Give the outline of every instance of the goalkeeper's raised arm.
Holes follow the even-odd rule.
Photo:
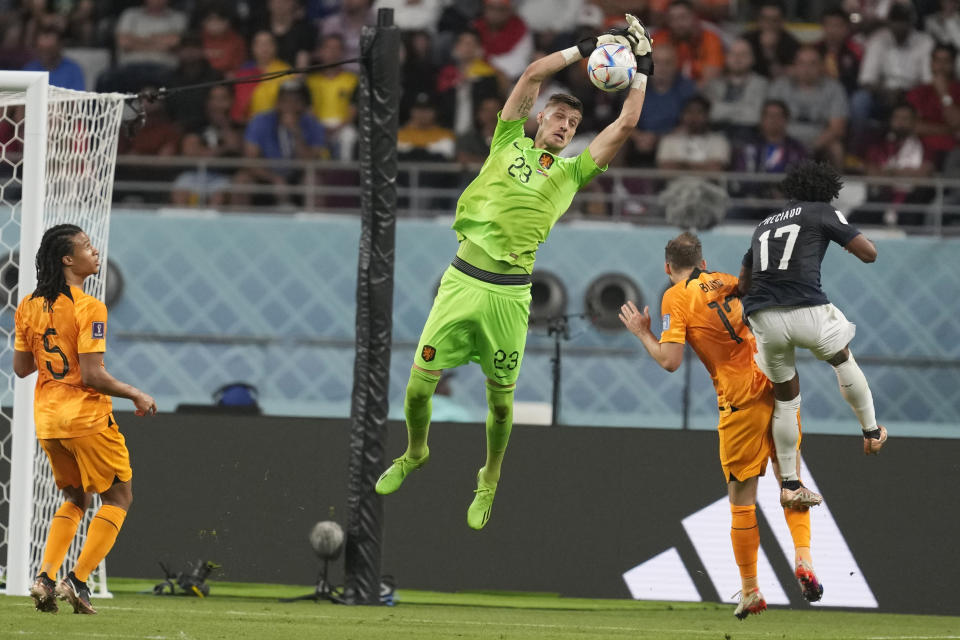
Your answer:
[[[636,57],[637,70],[618,118],[599,133],[589,145],[588,149],[595,163],[601,167],[607,166],[637,126],[644,102],[647,78],[653,75],[652,40],[641,23],[632,14],[626,14],[627,28],[614,30],[615,37],[624,38]]]
[[[544,80],[572,64],[588,57],[598,45],[610,43],[620,44],[629,48],[637,56],[638,72],[631,87],[631,95],[634,87],[641,86],[640,105],[632,104],[630,108],[635,111],[638,120],[642,102],[642,89],[645,85],[647,75],[652,75],[651,41],[644,28],[634,16],[627,14],[628,27],[614,29],[600,36],[584,38],[574,46],[550,54],[531,63],[520,76],[505,104],[501,117],[505,121],[519,120],[528,117]],[[642,83],[636,78],[643,77]]]

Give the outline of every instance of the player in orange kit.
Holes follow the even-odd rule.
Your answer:
[[[774,399],[771,384],[754,362],[755,339],[743,322],[736,277],[725,273],[707,271],[699,239],[687,231],[667,243],[665,271],[673,284],[664,294],[661,305],[662,333],[659,339],[652,333],[648,307],[641,313],[631,301],[622,305],[620,317],[625,326],[640,339],[649,354],[667,371],[675,371],[682,363],[684,344],[688,342],[708,370],[717,392],[719,412],[720,457],[732,510],[731,539],[742,582],[741,600],[734,613],[740,620],[767,608],[757,581],[759,533],[755,509],[759,476],[764,474],[768,460],[774,452],[770,430]],[[792,535],[796,552],[796,574],[807,601],[819,601],[823,590],[813,571],[810,549],[810,521],[808,508],[784,508],[784,514]]]
[[[57,612],[56,596],[71,603],[75,613],[94,614],[86,579],[112,548],[132,501],[132,473],[125,441],[112,414],[111,395],[132,400],[138,415],[154,415],[157,409],[153,397],[112,377],[103,366],[108,312],[103,302],[83,292],[83,279],[100,271],[99,253],[84,232],[76,225],[60,224],[45,231],[37,255],[37,289],[22,300],[15,314],[16,331],[13,369],[20,378],[39,371],[34,398],[34,418],[37,436],[49,459],[56,483],[66,499],[52,518],[40,571],[29,591],[38,611]],[[102,505],[91,522],[83,548],[73,570],[58,582],[54,580],[94,493],[100,494]]]

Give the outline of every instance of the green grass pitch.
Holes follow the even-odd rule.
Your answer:
[[[925,640],[960,639],[960,617],[917,616],[813,610],[797,611],[774,609],[741,622],[732,617],[733,607],[714,604],[680,604],[562,598],[547,594],[440,593],[398,590],[396,607],[353,607],[311,602],[280,603],[277,598],[308,594],[311,588],[213,582],[210,597],[203,599],[145,594],[154,584],[143,580],[110,579],[114,599],[94,599],[100,616],[78,616],[62,608],[58,615],[36,613],[29,598],[0,597],[0,639],[177,640],[307,639],[366,640],[408,639],[581,640],[608,639],[722,640],[789,639]]]

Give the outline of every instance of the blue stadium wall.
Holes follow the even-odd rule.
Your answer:
[[[354,351],[355,290],[359,225],[357,218],[249,216],[183,217],[117,211],[111,223],[110,257],[121,269],[126,287],[111,312],[107,360],[112,372],[151,391],[166,411],[182,403],[209,403],[213,390],[236,379],[258,387],[262,406],[267,414],[341,417],[349,415]],[[859,329],[853,347],[873,387],[879,416],[893,428],[924,436],[956,435],[960,420],[960,270],[960,241],[928,238],[878,239],[879,261],[867,266],[833,246],[824,263],[824,289]],[[661,371],[629,333],[601,331],[585,320],[573,319],[570,340],[564,342],[561,420],[566,424],[679,428],[685,376]],[[582,311],[589,283],[604,273],[627,273],[637,284],[656,319],[660,296],[667,283],[662,264],[663,246],[677,231],[624,225],[579,223],[558,226],[540,251],[536,267],[556,274],[566,287],[569,314]],[[400,221],[397,232],[394,340],[390,394],[392,413],[397,418],[413,353],[439,278],[457,249],[449,218],[432,221]],[[827,366],[807,358],[800,363],[804,397],[803,424],[809,431],[849,432],[852,415],[837,391],[834,375]],[[519,401],[549,403],[553,341],[543,329],[533,328],[517,395]],[[710,268],[736,273],[748,240],[745,229],[703,233],[704,252]],[[711,430],[717,422],[714,395],[704,368],[692,362],[689,426]],[[478,366],[467,366],[452,379],[453,399],[474,414],[486,411],[481,375]]]
[[[349,415],[354,353],[355,289],[359,219],[339,216],[202,215],[141,213],[117,210],[112,218],[109,256],[122,272],[125,288],[110,312],[107,363],[113,373],[150,391],[166,412],[181,404],[210,404],[212,391],[238,379],[257,386],[264,412],[272,415],[342,417]],[[824,289],[858,328],[853,347],[873,387],[879,416],[893,431],[920,436],[960,436],[960,316],[956,313],[960,290],[960,241],[931,238],[878,239],[879,260],[867,266],[833,246],[824,263]],[[572,319],[570,340],[563,342],[562,420],[563,424],[681,428],[685,373],[667,374],[647,357],[638,341],[624,331],[603,331],[581,319]],[[600,275],[619,272],[635,280],[655,319],[667,280],[662,269],[663,246],[677,230],[605,223],[560,224],[540,251],[536,269],[553,272],[567,289],[567,313],[583,312],[586,289]],[[397,229],[394,341],[390,389],[391,415],[398,419],[412,356],[437,283],[457,248],[449,218],[432,221],[401,220]],[[803,422],[807,431],[850,433],[852,415],[840,397],[830,368],[807,357],[799,362],[804,397]],[[541,328],[532,327],[517,396],[521,402],[550,403],[553,339]],[[749,238],[745,229],[723,229],[702,234],[708,267],[736,273]],[[689,427],[712,430],[716,423],[715,399],[706,371],[691,357]],[[483,417],[485,405],[481,371],[473,365],[459,369],[452,380],[453,400],[461,406],[461,415]]]

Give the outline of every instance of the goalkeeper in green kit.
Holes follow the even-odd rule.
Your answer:
[[[380,477],[375,487],[378,494],[393,494],[411,471],[421,468],[430,458],[427,438],[431,415],[431,400],[443,370],[476,361],[485,373],[488,410],[486,422],[487,458],[478,473],[476,494],[467,512],[468,526],[481,530],[489,518],[512,425],[513,396],[524,353],[529,315],[531,275],[538,247],[570,205],[577,191],[603,171],[636,127],[644,100],[647,77],[652,74],[651,40],[637,18],[627,14],[627,27],[582,40],[575,46],[551,54],[531,63],[520,77],[500,113],[488,156],[478,175],[459,197],[454,225],[460,245],[452,264],[445,272],[419,342],[405,396],[404,407],[408,436],[408,448]],[[551,96],[543,110],[535,115],[539,126],[534,140],[525,137],[523,128],[543,82],[550,76],[588,56],[600,43],[626,45],[637,57],[637,70],[618,118],[597,135],[580,155],[572,159],[557,156],[571,141],[582,118],[582,102],[565,93]]]

